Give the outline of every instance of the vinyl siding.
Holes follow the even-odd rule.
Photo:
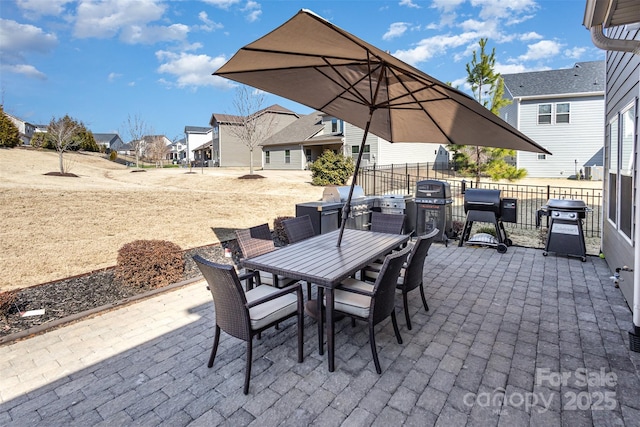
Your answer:
[[[246,145],[229,130],[229,125],[225,124],[219,124],[220,146],[220,167],[248,167],[250,162],[250,150]],[[278,114],[278,117],[274,120],[272,134],[276,133],[296,120],[298,118],[290,114]],[[262,167],[263,159],[262,148],[258,143],[253,151],[253,166],[258,168]],[[270,115],[275,113],[266,113]]]
[[[588,97],[565,97],[530,100],[522,100],[519,106],[518,121],[518,127],[520,131],[550,151],[552,155],[547,155],[545,160],[538,159],[538,153],[518,152],[518,167],[526,169],[529,177],[547,177],[566,178],[575,175],[576,171],[584,168],[585,163],[593,157],[603,147],[604,135],[604,96],[590,96]],[[553,123],[555,119],[555,107],[556,103],[570,103],[570,123]],[[552,124],[538,124],[538,104],[552,104]]]
[[[372,134],[368,134],[366,143],[370,145],[370,162],[363,161],[363,165],[368,165],[373,163],[386,165],[388,164],[415,163],[434,162],[440,148],[440,144],[416,143],[391,143]],[[345,154],[351,155],[351,146],[360,146],[364,132],[363,130],[346,123],[345,132]]]
[[[294,146],[282,146],[270,147],[269,150],[262,151],[263,162],[266,156],[265,152],[269,151],[270,155],[270,163],[264,163],[264,169],[271,170],[303,170],[305,162],[303,162],[304,157],[300,145],[296,145]],[[286,150],[290,150],[290,163],[286,163],[285,155]]]
[[[640,56],[629,53],[615,52],[608,52],[606,61],[607,73],[607,84],[606,125],[621,111],[638,98],[640,90]],[[605,181],[604,186],[605,190],[603,236],[602,246],[608,265],[612,271],[624,265],[633,266],[634,258],[634,246],[615,227],[608,219],[607,207],[609,202],[609,171],[607,170],[609,141],[605,139]],[[633,285],[635,272],[621,272],[620,288],[630,307],[633,301]],[[622,38],[640,40],[640,35],[637,31],[630,35],[623,27],[612,28],[608,36],[615,39]],[[636,135],[638,134],[638,108],[636,108]],[[634,170],[637,185],[638,168],[636,163]],[[637,154],[639,147],[637,135],[635,149]],[[637,209],[637,200],[635,204]]]

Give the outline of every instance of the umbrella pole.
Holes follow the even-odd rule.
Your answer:
[[[366,141],[374,109],[370,109],[370,113],[369,118],[366,124],[358,156],[350,189],[346,203],[343,207],[341,225],[338,239],[337,243],[337,247],[340,247],[346,223],[348,217],[350,213],[351,208],[350,206],[355,185]]]

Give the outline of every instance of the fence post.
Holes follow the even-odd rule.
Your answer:
[[[547,185],[547,202],[550,198],[550,185]]]
[[[376,165],[374,162],[373,167],[373,194],[375,195],[379,193],[377,193],[376,182]]]

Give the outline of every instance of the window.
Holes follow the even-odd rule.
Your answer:
[[[570,104],[568,103],[559,103],[557,104],[556,105],[556,124],[561,123],[570,123]]]
[[[365,145],[362,158],[364,160],[370,161],[370,145]],[[351,148],[352,153],[352,157],[356,162],[358,157],[359,151],[359,146],[352,146]]]
[[[270,164],[270,151],[265,151],[265,164]]]
[[[551,111],[552,105],[550,104],[541,104],[539,105],[538,106],[538,124],[551,124]]]
[[[636,109],[634,102],[609,123],[608,137],[609,141],[607,153],[608,157],[607,166],[609,179],[608,188],[607,218],[627,239],[633,240],[633,213],[634,205],[633,196],[634,142],[636,133],[635,124]]]
[[[307,149],[305,150],[306,160],[307,162],[311,162],[312,155],[312,151],[311,149]]]
[[[285,150],[285,163],[287,164],[291,163],[291,159],[290,150]]]
[[[331,132],[334,133],[338,132],[338,122],[336,118],[333,118],[331,122]]]
[[[537,154],[537,159],[540,160],[545,160],[546,158],[546,154]]]

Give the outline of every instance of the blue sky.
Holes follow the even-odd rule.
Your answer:
[[[125,142],[129,140],[125,124],[129,116],[139,116],[154,134],[163,134],[172,140],[183,137],[184,126],[208,126],[212,113],[235,114],[233,82],[211,75],[239,49],[284,23],[302,8],[309,9],[347,31],[411,64],[442,81],[450,81],[464,90],[465,66],[471,59],[481,37],[488,37],[488,47],[496,49],[497,70],[502,74],[572,67],[576,62],[604,60],[604,52],[594,47],[582,22],[586,0],[464,0],[326,1],[183,0],[0,0],[0,78],[2,103],[6,112],[35,124],[43,124],[66,114],[82,122],[95,133],[119,132]],[[264,107],[276,103],[302,114],[311,112],[308,108],[276,96],[268,96]]]

